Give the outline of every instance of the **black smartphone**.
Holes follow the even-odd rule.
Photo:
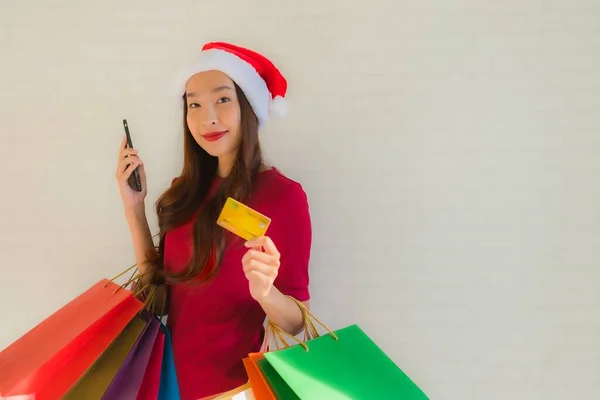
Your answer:
[[[138,168],[136,167],[135,169],[128,179],[128,183],[131,188],[139,192],[143,191],[142,190],[141,180]],[[125,131],[127,142],[127,147],[133,148],[133,146],[127,120],[123,118],[123,126]]]

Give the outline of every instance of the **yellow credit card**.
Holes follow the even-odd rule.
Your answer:
[[[225,203],[223,208],[217,220],[218,225],[247,240],[264,235],[271,221],[268,217],[254,210],[232,198],[228,198]]]

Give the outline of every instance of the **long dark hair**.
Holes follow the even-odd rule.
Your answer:
[[[228,196],[243,202],[251,193],[258,175],[263,165],[263,158],[258,136],[258,120],[242,90],[235,84],[236,91],[241,113],[241,142],[231,171],[223,181],[213,197],[206,199],[217,172],[218,159],[210,155],[198,145],[191,133],[187,124],[187,103],[185,94],[183,98],[184,165],[180,176],[173,182],[172,186],[159,197],[156,203],[159,231],[159,245],[147,257],[154,274],[152,281],[156,283],[173,282],[206,281],[214,277],[219,269],[223,253],[226,246],[224,230],[215,223]],[[191,259],[187,267],[176,274],[164,270],[163,261],[165,236],[167,232],[185,222],[196,214],[203,203],[202,211],[198,213],[193,226],[193,251]]]

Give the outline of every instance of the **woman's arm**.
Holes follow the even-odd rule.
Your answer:
[[[125,213],[126,218],[129,228],[134,250],[135,259],[140,273],[146,272],[150,266],[148,262],[147,256],[154,246],[145,211],[143,204],[142,206],[126,208]],[[143,279],[144,283],[148,283],[148,278],[146,275]]]
[[[154,249],[154,245],[146,215],[144,205],[136,207],[127,207],[125,210],[126,219],[129,227],[134,249],[135,257],[139,273],[145,273],[153,266],[149,264],[148,255]],[[168,288],[164,285],[160,285],[156,287],[155,298],[155,310],[158,314],[163,308],[166,312],[168,305]],[[151,274],[147,274],[141,278],[138,288],[142,288],[151,281]]]
[[[244,255],[242,261],[253,298],[257,300],[265,312],[268,319],[275,323],[288,333],[296,335],[303,331],[304,323],[302,313],[298,305],[290,296],[303,303],[309,308],[309,267],[312,239],[312,228],[308,202],[306,194],[300,185],[296,184],[289,189],[286,196],[281,200],[278,212],[274,217],[268,231],[269,237],[261,237],[250,240],[245,245],[251,249]]]

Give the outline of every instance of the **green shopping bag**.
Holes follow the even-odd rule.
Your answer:
[[[302,303],[296,301],[302,310],[305,320],[305,327],[310,331],[312,339],[283,349],[263,353],[265,358],[259,362],[259,366],[278,398],[282,399],[319,400],[399,399],[404,400],[428,400],[427,396],[368,336],[359,326],[353,325],[332,332],[310,313]],[[320,336],[310,320],[311,317],[328,330],[329,334]],[[271,322],[269,322],[273,331],[279,335],[284,334],[293,338]]]

